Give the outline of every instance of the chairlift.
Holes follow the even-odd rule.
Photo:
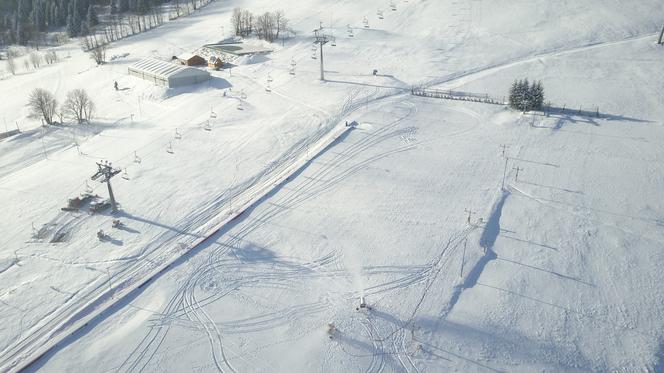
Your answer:
[[[217,114],[213,111],[213,108],[211,108],[210,118],[215,119],[213,118],[217,118]]]
[[[141,158],[137,156],[137,152],[135,150],[134,155],[134,163],[140,164],[141,162]]]
[[[273,82],[273,78],[272,78],[270,73],[268,73],[267,80],[268,84],[269,83]]]
[[[317,56],[316,52],[314,52],[311,57],[311,58],[315,60],[316,58],[317,60]]]
[[[240,98],[244,100],[247,99],[247,96],[245,92],[244,91],[243,89],[240,94]]]
[[[336,45],[336,39],[334,36],[332,39],[331,45],[332,47],[336,47],[337,43]]]
[[[240,102],[237,107],[237,110],[244,110],[242,103],[243,102]]]
[[[289,74],[291,75],[295,75],[295,68],[293,67],[292,66],[289,70]]]
[[[87,180],[85,180],[85,192],[89,194],[90,194],[94,191],[93,190],[89,185]]]
[[[177,127],[175,130],[175,134],[174,138],[180,140],[178,139],[182,139],[182,135],[179,133]]]
[[[128,175],[126,167],[123,172],[122,177],[125,180],[129,180],[129,176]]]
[[[265,91],[269,93],[270,91],[271,93],[271,88],[269,84],[265,87]]]
[[[291,59],[291,61],[290,65],[294,68],[297,64],[295,60],[293,59]]]
[[[206,131],[210,131],[212,130],[209,119],[204,126],[204,130]]]
[[[166,153],[173,154],[174,152],[172,146],[172,142],[169,142],[169,144],[166,150],[168,152]]]

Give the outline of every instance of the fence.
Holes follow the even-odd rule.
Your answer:
[[[498,105],[508,105],[504,98],[502,99],[491,97],[487,94],[479,94],[459,91],[430,89],[419,87],[412,87],[411,94],[417,96],[451,100],[475,102]],[[588,117],[600,117],[601,115],[598,106],[588,105],[576,107],[569,107],[566,105],[555,105],[550,102],[543,106],[541,110],[537,111],[546,116],[553,114]]]
[[[411,90],[411,94],[417,96],[453,100],[476,102],[498,105],[506,105],[506,101],[491,97],[487,94],[479,94],[466,92],[447,90],[428,89],[419,87],[413,87]]]

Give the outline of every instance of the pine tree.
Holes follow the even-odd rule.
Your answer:
[[[130,8],[130,4],[129,0],[119,0],[119,6],[118,8],[119,12],[123,13],[128,11]]]
[[[534,110],[541,110],[543,106],[544,102],[544,89],[541,81],[537,81],[532,83],[531,90],[531,98],[532,96],[531,109]]]
[[[76,1],[69,3],[67,21],[67,31],[70,37],[74,37],[79,35],[81,30],[81,18],[77,10]]]
[[[30,32],[30,18],[32,10],[30,5],[32,4],[30,0],[18,0],[18,7],[17,18],[15,24],[15,37],[16,41],[20,44],[26,44],[31,37]]]
[[[80,35],[82,36],[86,36],[90,34],[91,32],[91,28],[88,24],[87,21],[83,21],[81,22],[80,31]]]
[[[89,28],[91,28],[98,25],[99,23],[98,17],[95,10],[93,5],[91,3],[88,8],[86,19]]]
[[[116,2],[115,0],[111,0],[110,9],[110,13],[112,14],[116,14],[118,11],[117,7]]]
[[[530,102],[530,85],[527,78],[520,81],[519,86],[518,92],[519,100],[519,109],[525,112],[529,110]]]
[[[67,23],[67,15],[68,17],[67,8],[64,1],[65,0],[59,0],[58,3],[57,8],[57,12],[56,25],[59,26],[65,26]]]
[[[519,82],[515,79],[511,86],[509,91],[508,102],[510,108],[517,109],[519,108],[519,102],[520,102],[518,94],[519,84]]]

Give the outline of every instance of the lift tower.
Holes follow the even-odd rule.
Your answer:
[[[325,80],[324,75],[324,63],[323,46],[329,42],[332,38],[332,37],[323,33],[323,27],[321,22],[320,28],[313,31],[314,35],[314,44],[320,44],[320,80],[323,81]]]
[[[117,204],[115,200],[111,184],[111,178],[115,176],[122,171],[119,169],[114,169],[111,163],[107,161],[102,161],[96,163],[98,167],[98,171],[90,178],[93,180],[101,179],[99,181],[107,184],[108,190],[113,212],[117,212]]]

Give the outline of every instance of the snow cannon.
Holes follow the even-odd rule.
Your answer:
[[[361,296],[360,299],[360,303],[358,307],[356,307],[357,312],[358,311],[362,309],[371,310],[371,306],[370,308],[366,303],[364,296]]]

